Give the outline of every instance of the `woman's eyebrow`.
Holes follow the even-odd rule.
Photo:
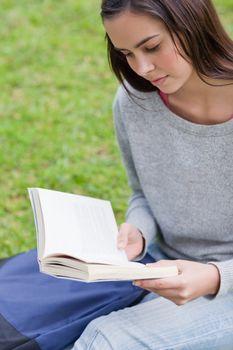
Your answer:
[[[159,35],[160,34],[156,34],[151,36],[150,36],[143,39],[134,46],[134,48],[138,48],[142,45],[144,44],[151,39],[155,37],[158,37]],[[128,49],[124,48],[119,48],[115,47],[115,50],[120,51],[129,51]]]

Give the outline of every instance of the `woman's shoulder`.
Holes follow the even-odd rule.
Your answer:
[[[154,106],[160,103],[161,103],[161,99],[157,91],[149,92],[143,92],[139,91],[132,87],[129,83],[125,82],[124,81],[124,86],[122,83],[118,88],[115,97],[113,106],[118,105],[120,109],[124,109],[124,110],[129,108],[134,110],[137,109],[150,109],[150,105]]]

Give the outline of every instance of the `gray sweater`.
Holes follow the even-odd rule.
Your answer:
[[[117,136],[132,192],[127,213],[126,221],[136,226],[144,235],[147,246],[157,241],[162,251],[172,259],[187,259],[206,263],[212,262],[220,269],[221,283],[218,295],[233,292],[233,120],[218,125],[202,125],[193,123],[183,119],[168,109],[161,100],[157,92],[141,93],[130,88],[133,93],[139,97],[130,98],[123,87],[119,87],[113,108]]]

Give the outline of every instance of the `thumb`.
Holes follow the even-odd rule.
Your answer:
[[[126,247],[128,243],[128,231],[125,226],[126,225],[121,225],[119,229],[119,231],[117,239],[117,244],[118,248],[122,249],[126,248]]]
[[[174,260],[160,260],[153,263],[149,263],[145,265],[149,266],[160,267],[165,267],[177,265],[176,264]]]

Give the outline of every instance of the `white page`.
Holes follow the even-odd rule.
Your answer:
[[[43,189],[37,189],[39,194],[41,206],[43,214],[45,229],[45,248],[43,256],[56,253],[71,255],[80,259],[91,262],[120,263],[124,263],[128,261],[125,252],[118,250],[116,244],[118,231],[117,226],[110,202],[103,200],[77,195]]]

